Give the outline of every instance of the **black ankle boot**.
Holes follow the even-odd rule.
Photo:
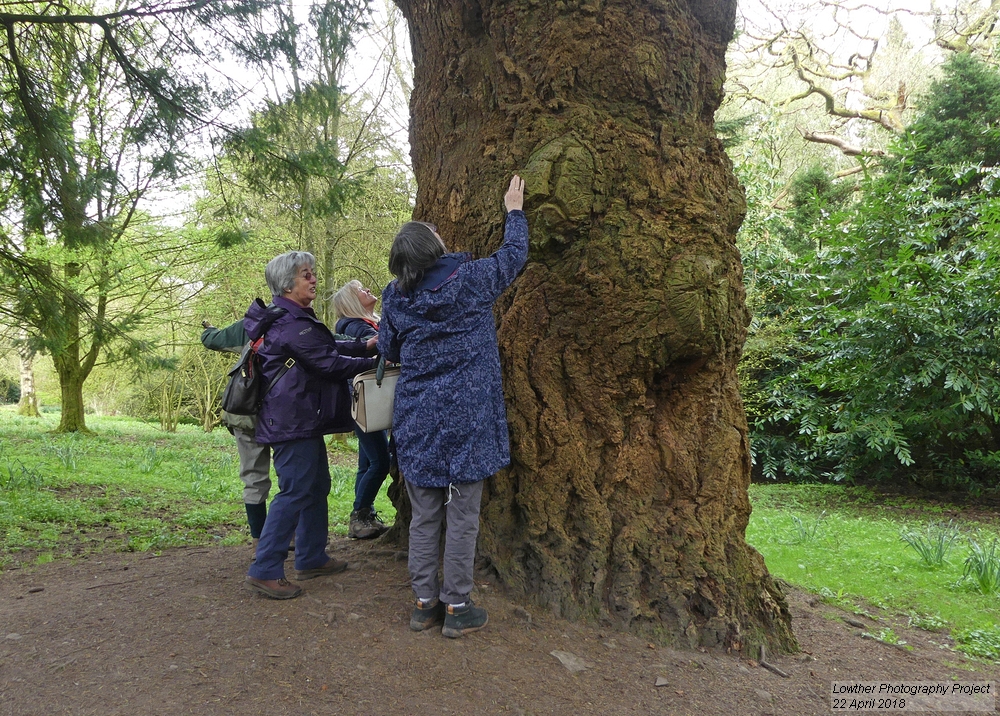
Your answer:
[[[439,599],[435,598],[428,601],[417,600],[416,605],[411,615],[410,624],[411,631],[423,631],[441,623],[445,617],[445,606]]]
[[[442,634],[447,637],[454,638],[460,637],[464,634],[479,630],[488,623],[488,615],[485,609],[474,606],[471,600],[466,602],[464,606],[458,607],[451,605],[447,606]]]

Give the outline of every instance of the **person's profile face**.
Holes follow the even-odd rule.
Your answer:
[[[374,307],[378,299],[376,295],[369,289],[362,286],[357,289],[359,300],[363,308],[370,312]]]
[[[316,297],[316,292],[317,278],[311,267],[306,265],[299,267],[295,277],[293,287],[286,295],[287,298],[304,307],[308,307]]]

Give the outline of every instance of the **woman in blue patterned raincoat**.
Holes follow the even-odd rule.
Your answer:
[[[443,634],[454,638],[483,627],[487,621],[486,610],[472,605],[473,568],[483,481],[510,463],[510,450],[493,307],[500,294],[512,283],[526,262],[528,246],[527,220],[522,210],[524,181],[515,175],[504,197],[507,213],[503,245],[488,258],[473,261],[468,254],[449,254],[434,225],[410,221],[399,230],[390,252],[389,269],[397,278],[384,289],[378,347],[385,359],[401,363],[401,374],[395,390],[393,425],[399,466],[413,507],[409,536],[409,571],[417,602],[409,626],[418,632],[444,621]],[[448,517],[442,583],[438,579],[440,530]]]

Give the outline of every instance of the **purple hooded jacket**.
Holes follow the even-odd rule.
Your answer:
[[[274,305],[287,311],[271,323],[273,317],[260,299],[251,304],[245,315],[244,327],[250,340],[266,336],[259,350],[264,387],[268,386],[289,357],[297,361],[278,381],[263,400],[256,429],[256,442],[266,444],[316,437],[332,433],[353,432],[355,425],[351,417],[347,380],[357,374],[375,367],[376,358],[363,357],[368,352],[363,341],[338,341],[310,308],[305,308],[283,297],[274,297]]]

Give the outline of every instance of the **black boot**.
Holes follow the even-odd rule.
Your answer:
[[[465,634],[479,630],[487,624],[488,618],[486,609],[475,607],[471,599],[462,606],[447,605],[442,634],[447,637],[458,638]]]
[[[445,606],[439,599],[435,598],[427,601],[417,600],[416,605],[411,615],[410,624],[411,631],[423,631],[441,623],[445,617]]]
[[[255,504],[245,503],[248,524],[252,538],[259,539],[266,519],[267,511],[266,503]]]
[[[255,504],[245,503],[247,518],[252,540],[252,550],[251,563],[256,562],[256,551],[260,536],[266,519],[267,509],[265,503]]]

